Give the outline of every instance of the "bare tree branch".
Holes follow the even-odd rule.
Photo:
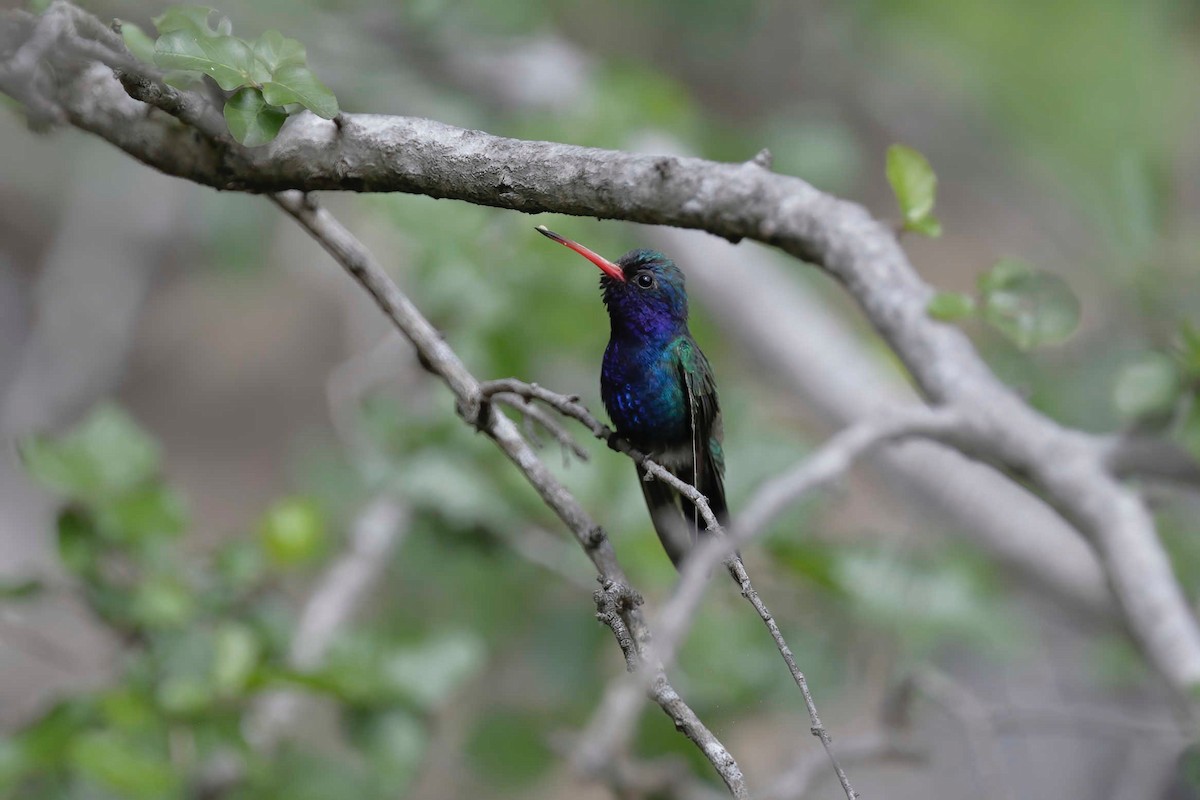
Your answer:
[[[563,449],[564,454],[569,453],[581,461],[588,461],[589,453],[579,445],[554,417],[547,414],[541,409],[519,396],[507,393],[499,393],[492,396],[494,402],[510,406],[519,412],[528,421],[535,422],[550,434]],[[532,439],[531,432],[527,432],[527,438]]]
[[[677,649],[696,612],[713,568],[722,561],[768,630],[802,695],[811,720],[811,732],[819,738],[849,800],[858,797],[833,749],[832,741],[821,720],[806,680],[773,617],[754,588],[735,548],[750,537],[737,535],[728,540],[707,499],[699,491],[647,457],[598,420],[575,396],[561,395],[534,384],[527,384],[512,378],[484,383],[480,392],[485,399],[505,393],[544,402],[566,416],[578,420],[616,451],[625,453],[651,477],[664,482],[689,499],[702,515],[708,529],[716,534],[686,559],[672,601],[664,607],[654,627],[656,637],[644,659],[659,670],[670,668]],[[628,677],[609,687],[603,703],[582,739],[578,759],[593,764],[608,762],[631,735],[644,692],[653,690],[658,673],[635,669],[638,664],[631,663]],[[849,453],[830,467],[820,463],[823,476],[849,464],[855,454]],[[862,439],[860,451],[880,439],[876,437],[851,436],[852,443]],[[927,417],[921,417],[927,427],[933,428]]]
[[[870,762],[890,760],[917,762],[923,758],[923,753],[905,741],[896,732],[888,730],[876,730],[843,739],[838,748],[843,761],[848,764],[862,764]],[[801,800],[809,795],[824,773],[826,765],[825,759],[817,752],[798,760],[793,767],[776,779],[761,795],[764,800]]]
[[[1130,434],[1111,437],[1104,441],[1104,459],[1109,469],[1118,476],[1156,480],[1194,487],[1200,486],[1200,464],[1184,449],[1168,441],[1144,436]]]
[[[622,598],[636,597],[604,531],[553,476],[507,417],[491,412],[479,384],[438,333],[380,267],[357,239],[330,215],[305,196],[294,193],[282,193],[271,199],[292,216],[374,297],[379,307],[416,348],[427,368],[441,378],[455,395],[459,414],[491,438],[527,478],[546,504],[565,522],[600,573],[607,592]],[[749,797],[742,771],[728,750],[683,701],[660,669],[651,696],[674,721],[677,728],[700,748],[735,797]],[[648,637],[646,626],[635,603],[623,602],[613,618],[601,619],[611,626],[629,660],[631,647],[636,650]]]
[[[812,734],[819,738],[849,800],[856,796],[833,748],[832,740],[822,722],[805,677],[768,609],[755,591],[736,550],[763,530],[770,514],[848,469],[856,458],[882,442],[912,435],[946,436],[959,428],[962,421],[953,413],[914,408],[912,413],[882,422],[861,423],[838,434],[780,483],[787,492],[782,497],[776,488],[767,486],[766,499],[757,501],[756,527],[738,523],[730,536],[708,538],[685,560],[675,589],[651,626],[656,636],[646,657],[668,670],[693,621],[713,569],[722,561],[767,627],[803,697],[810,718]],[[589,734],[582,739],[594,754],[618,749],[631,733],[647,677],[634,674],[612,683],[598,712],[588,726]],[[544,399],[547,393],[539,388],[537,394]],[[755,500],[747,508],[756,508]]]
[[[978,697],[951,677],[938,671],[927,670],[913,679],[915,688],[939,706],[959,724],[964,734],[979,788],[987,797],[1015,800],[1013,784],[1006,776],[1002,755],[995,737],[995,725],[987,708]]]

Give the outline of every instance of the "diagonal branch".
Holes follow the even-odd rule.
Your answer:
[[[737,549],[765,530],[767,520],[787,502],[795,502],[810,491],[844,473],[856,459],[882,443],[912,436],[943,438],[953,435],[962,425],[958,415],[942,410],[915,409],[890,419],[864,422],[840,432],[805,462],[761,493],[748,504],[754,525],[737,524],[729,536],[710,537],[686,559],[671,599],[663,606],[652,626],[656,636],[647,657],[669,669],[694,619],[713,569],[722,562],[766,625],[804,699],[811,723],[811,733],[819,738],[849,800],[856,796],[835,752],[831,738],[821,720],[806,679],[773,618],[752,585],[741,560],[736,555]],[[645,677],[632,674],[611,684],[599,712],[589,725],[589,734],[583,738],[589,749],[598,752],[618,748],[630,732],[640,706]]]
[[[653,628],[657,636],[645,657],[647,663],[669,668],[698,608],[713,568],[722,562],[766,627],[802,694],[811,722],[811,732],[819,738],[849,800],[858,796],[835,753],[830,736],[821,720],[806,679],[772,615],[753,586],[749,576],[736,552],[738,543],[748,540],[750,536],[727,537],[704,495],[694,486],[682,480],[649,458],[597,419],[575,396],[561,395],[534,384],[527,384],[515,379],[501,379],[483,384],[481,394],[485,398],[508,394],[544,402],[570,418],[578,420],[615,450],[626,454],[653,478],[665,482],[695,505],[709,530],[717,534],[690,555],[685,563],[671,603],[664,608]],[[632,731],[645,693],[654,688],[655,676],[630,664],[629,676],[609,687],[604,700],[581,742],[578,759],[586,763],[597,764],[610,760],[613,753],[624,745]],[[869,437],[862,449],[877,440]],[[846,467],[852,459],[851,455],[844,459]]]
[[[965,422],[959,414],[949,410],[913,408],[880,420],[867,420],[840,432],[807,461],[760,488],[729,537],[720,535],[707,540],[686,560],[673,595],[651,626],[656,636],[645,658],[669,670],[696,613],[713,569],[723,563],[770,633],[804,699],[810,717],[812,733],[819,738],[849,800],[857,796],[834,751],[830,735],[822,722],[806,680],[772,615],[756,592],[741,560],[736,555],[737,549],[759,534],[784,509],[815,488],[848,470],[857,458],[884,442],[915,436],[949,440],[962,433]],[[543,402],[569,418],[576,419],[616,450],[625,453],[657,479],[664,480],[696,504],[711,531],[724,534],[704,495],[636,450],[592,414],[575,396],[558,394],[536,384],[527,384],[513,378],[486,382],[480,389],[484,399],[503,393]],[[583,741],[584,759],[597,763],[622,746],[632,730],[645,690],[653,680],[630,669],[631,674],[611,685]]]
[[[456,397],[458,414],[492,439],[524,475],[545,502],[570,529],[599,572],[606,590],[624,597],[635,597],[606,535],[570,493],[547,469],[510,419],[489,409],[478,382],[442,337],[380,267],[366,249],[346,228],[309,198],[297,193],[280,193],[271,200],[300,223],[372,296],[385,314],[410,341],[429,370],[441,378]],[[694,742],[716,770],[734,797],[749,797],[742,771],[729,751],[677,694],[662,670],[657,670],[651,697],[674,721],[678,730]],[[636,603],[626,602],[602,621],[611,626],[628,660],[650,636]],[[605,598],[598,594],[598,607]]]

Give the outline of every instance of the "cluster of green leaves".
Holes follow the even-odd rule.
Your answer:
[[[936,198],[937,176],[925,156],[916,150],[901,144],[893,144],[888,149],[886,157],[886,175],[896,197],[903,219],[902,229],[935,238],[940,236],[942,231],[941,222],[932,214]]]
[[[231,21],[221,16],[214,27],[210,22],[214,9],[198,6],[173,6],[153,19],[159,37],[153,40],[137,26],[127,22],[122,24],[122,34],[128,47],[136,56],[167,71],[166,79],[171,85],[186,86],[207,75],[223,90],[232,93],[226,100],[223,112],[231,133],[242,145],[251,146],[266,144],[274,139],[289,115],[305,108],[326,119],[333,119],[339,112],[337,100],[331,90],[320,81],[308,67],[306,49],[299,41],[285,37],[277,30],[268,30],[253,42],[233,36]]]
[[[1039,346],[1063,342],[1077,329],[1080,317],[1080,304],[1077,297],[1064,280],[1053,274],[1041,271],[1020,259],[1002,259],[978,278],[979,298],[956,292],[938,292],[927,305],[930,316],[943,321],[953,321],[979,316],[1024,352]]]
[[[203,561],[179,548],[180,536],[190,526],[186,502],[162,477],[160,446],[115,406],[103,406],[62,437],[32,437],[21,444],[21,455],[30,475],[65,499],[56,524],[59,556],[91,610],[128,648],[113,685],[67,697],[0,743],[0,794],[6,797],[84,797],[177,798],[194,795],[215,760],[235,758],[241,766],[241,782],[232,796],[248,799],[300,795],[320,780],[363,798],[396,796],[414,776],[429,737],[428,714],[481,667],[487,651],[475,635],[417,630],[401,636],[350,634],[320,671],[299,673],[287,666],[287,650],[294,627],[283,592],[290,575],[299,567],[317,565],[327,548],[324,514],[311,497],[285,497],[263,513],[256,536],[233,539]],[[315,693],[334,703],[355,759],[318,758],[294,749],[277,761],[260,756],[243,740],[243,716],[263,692],[284,687]],[[6,602],[24,602],[38,594],[25,584],[6,593]]]
[[[1031,265],[1018,259],[1003,259],[978,278],[979,299],[961,292],[938,292],[928,303],[928,312],[933,318],[944,321],[956,321],[978,315],[1022,350],[1060,342],[1069,337],[1079,325],[1080,303],[1068,285],[1058,276],[1038,270]],[[919,152],[904,145],[894,144],[887,151],[886,174],[903,216],[902,229],[932,237],[941,236],[941,222],[932,214],[936,199],[937,177],[927,159]]]
[[[1200,409],[1196,394],[1200,389],[1200,330],[1188,322],[1179,327],[1170,346],[1164,350],[1147,351],[1139,354],[1118,372],[1113,388],[1113,401],[1117,410],[1124,418],[1147,423],[1170,426],[1188,448],[1200,458]]]

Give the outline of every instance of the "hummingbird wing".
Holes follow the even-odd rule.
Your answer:
[[[724,483],[724,462],[721,441],[723,433],[718,396],[711,366],[701,350],[690,337],[682,337],[677,347],[679,375],[686,394],[691,435],[691,475],[685,473],[678,475],[693,485],[705,496],[714,514],[723,526],[728,520]],[[694,530],[698,533],[707,528],[698,510],[685,498],[681,498],[684,514],[689,517]]]
[[[664,550],[677,569],[691,550],[696,536],[696,529],[680,507],[680,495],[665,483],[647,476],[645,470],[639,465],[637,469],[640,484],[651,518],[652,523]]]

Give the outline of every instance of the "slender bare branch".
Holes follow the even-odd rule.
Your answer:
[[[840,742],[839,753],[846,764],[859,764],[891,760],[896,761],[919,762],[925,757],[923,752],[904,740],[902,736],[891,730],[881,729],[847,737]],[[809,795],[824,774],[826,763],[823,755],[818,752],[801,757],[788,771],[781,775],[761,793],[762,800],[801,800]]]
[[[987,708],[975,694],[946,674],[933,670],[926,670],[913,679],[915,688],[939,706],[959,724],[966,739],[979,790],[985,797],[1015,800],[1014,784],[1007,774],[996,738],[993,720]]]
[[[562,448],[581,461],[589,461],[588,453],[555,418],[547,414],[541,409],[519,396],[507,393],[492,394],[493,402],[510,406],[522,414],[524,418],[534,422],[549,433]]]
[[[1195,487],[1200,485],[1200,465],[1190,453],[1169,441],[1138,435],[1113,436],[1104,441],[1104,459],[1109,469],[1118,476],[1155,480]]]
[[[713,569],[722,561],[768,629],[804,699],[811,723],[811,732],[818,737],[849,799],[856,795],[840,763],[831,738],[823,724],[805,677],[771,614],[752,585],[741,560],[734,555],[737,549],[763,531],[767,522],[788,502],[796,501],[807,492],[845,472],[858,457],[883,442],[913,435],[946,437],[960,428],[962,419],[948,411],[916,409],[892,419],[865,422],[840,432],[795,470],[760,492],[759,500],[750,502],[752,526],[739,522],[729,536],[709,538],[686,559],[674,592],[650,626],[656,635],[646,658],[669,669],[694,619]],[[640,705],[645,676],[626,676],[609,687],[605,701],[589,725],[588,747],[618,749],[630,733]],[[538,389],[539,398],[554,402],[553,394]]]
[[[380,308],[416,348],[427,368],[442,379],[455,395],[459,415],[490,437],[519,469],[548,506],[559,516],[572,532],[612,591],[633,592],[605,533],[541,461],[510,419],[491,410],[478,382],[446,342],[388,276],[362,244],[330,214],[302,194],[291,192],[272,196],[273,201],[294,218],[373,296]],[[748,797],[742,770],[724,745],[696,716],[661,673],[651,692],[652,699],[671,717],[680,731],[697,745],[735,797]],[[631,633],[627,640],[636,644],[648,638],[645,622],[636,606],[623,606],[620,626]]]

